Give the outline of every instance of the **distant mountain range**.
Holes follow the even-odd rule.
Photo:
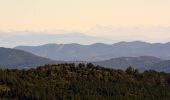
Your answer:
[[[160,44],[162,43],[155,43],[153,44],[139,41],[135,41],[133,42],[121,42],[111,45],[99,43],[94,44],[90,45],[83,45],[72,43],[74,44],[49,44],[38,46],[18,46],[13,49],[5,48],[0,47],[0,64],[1,68],[30,68],[35,67],[46,64],[52,64],[70,62],[74,63],[73,62],[77,63],[82,62],[84,63],[91,62],[97,65],[99,65],[105,67],[120,69],[125,69],[130,66],[134,67],[140,70],[141,71],[152,69],[153,70],[159,71],[170,72],[170,56],[169,58],[170,52],[170,43]]]
[[[57,61],[52,60],[45,58],[33,55],[34,54],[29,53],[24,51],[18,50],[13,49],[5,48],[0,47],[0,67],[3,68],[29,68],[36,67],[41,65],[48,64],[57,63]]]
[[[160,44],[162,43],[150,43],[138,41],[133,41],[135,42],[121,42],[110,45],[101,43],[98,43],[90,45],[82,45],[73,43],[71,44],[49,44],[38,46],[18,46],[14,48],[16,49],[23,50],[34,54],[40,56],[48,58],[55,60],[72,61],[99,61],[108,60],[112,58],[125,57],[131,57],[148,56],[152,56],[157,57],[163,59],[170,59],[170,43]]]

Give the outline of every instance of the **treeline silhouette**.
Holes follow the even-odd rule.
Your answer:
[[[10,69],[0,69],[0,100],[12,100],[10,99],[18,100],[109,100],[165,100],[169,100],[170,96],[170,74],[162,72],[157,72],[152,70],[146,71],[142,73],[139,73],[138,70],[131,67],[127,68],[125,71],[121,70],[117,70],[105,68],[104,67],[96,66],[90,63],[86,64],[81,63],[79,64],[75,64],[73,63],[69,64],[65,64],[51,65],[47,65],[41,66],[35,69],[24,70]]]

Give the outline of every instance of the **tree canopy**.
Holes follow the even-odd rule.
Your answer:
[[[138,70],[132,67],[128,67],[126,71],[110,69],[94,65],[90,63],[86,64],[80,63],[82,64],[76,64],[72,63],[68,64],[64,64],[52,65],[47,65],[41,66],[35,69],[24,70],[10,69],[0,69],[0,98],[6,100],[10,99],[23,100],[102,100],[106,99],[113,100],[168,100],[170,97],[170,74],[161,72],[151,71],[153,70],[146,71],[142,73],[139,73]]]

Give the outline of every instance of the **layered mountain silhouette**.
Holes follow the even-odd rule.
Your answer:
[[[104,55],[105,54],[109,54],[108,52],[111,52],[111,51],[107,51],[109,47],[111,49],[113,45],[109,45],[98,43],[91,45],[70,44],[49,44],[36,47],[29,46],[23,47],[15,47],[18,48],[23,48],[26,50],[25,51],[14,49],[4,48],[0,47],[0,65],[2,69],[2,67],[9,68],[29,68],[36,67],[41,65],[48,64],[65,63],[63,60],[61,63],[61,58],[67,60],[71,60],[66,62],[68,62],[68,63],[72,62],[73,63],[81,63],[80,59],[84,62],[91,62],[97,65],[99,65],[105,67],[120,69],[125,69],[130,66],[131,66],[140,70],[141,71],[152,69],[153,70],[159,71],[170,72],[170,60],[166,60],[156,57],[152,56],[126,57],[118,57],[112,58],[108,60],[98,61],[92,61],[95,59],[95,60],[99,60],[99,58],[106,57],[103,59],[107,59],[114,56],[115,55],[111,56],[111,53],[110,54],[110,56]],[[145,44],[138,42],[131,44],[127,44],[130,46],[129,47],[135,44],[142,44],[141,46],[145,47],[147,45],[157,45],[155,44]],[[121,43],[114,44],[114,46],[121,45],[125,45],[126,42],[119,42]],[[121,54],[125,54],[130,51],[128,51],[124,50]],[[31,52],[35,51],[36,55],[26,52],[27,51]],[[58,60],[54,60],[48,59],[51,58],[60,59]],[[168,43],[166,44],[158,44],[161,45],[167,45]],[[122,51],[124,49],[120,49],[120,53]],[[43,57],[38,56],[38,55],[42,55]],[[162,48],[162,50],[164,50],[165,51],[166,50]],[[98,54],[98,58],[95,58],[97,56]],[[83,61],[85,59],[88,61]],[[132,56],[136,56],[138,55],[134,55]],[[90,57],[94,57],[94,58],[90,58]],[[44,55],[41,54],[44,53]],[[44,58],[47,57],[49,57],[48,58]],[[102,52],[105,51],[104,53]],[[76,60],[78,61],[73,61]]]
[[[56,61],[41,57],[34,55],[30,53],[24,51],[18,50],[13,49],[5,48],[0,47],[0,65],[2,69],[3,67],[6,68],[29,68],[36,67],[41,65],[48,64],[57,63]]]
[[[101,43],[97,43],[90,45],[83,45],[72,43],[74,44],[49,44],[38,46],[18,46],[14,48],[16,49],[23,50],[34,54],[40,56],[48,58],[55,60],[74,61],[78,61],[76,60],[83,61],[99,61],[108,60],[112,58],[125,57],[131,57],[148,56],[152,56],[157,57],[163,59],[170,59],[170,43],[160,44],[162,43],[150,43],[138,41],[133,41],[135,42],[121,42],[110,45]]]

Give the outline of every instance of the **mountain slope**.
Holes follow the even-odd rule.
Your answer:
[[[44,58],[37,56],[34,55],[30,53],[28,53],[24,51],[12,49],[6,48],[2,48],[1,46],[0,51],[0,66],[9,68],[20,68],[35,67],[41,65],[47,64],[56,63],[55,61],[45,58]]]
[[[157,71],[170,72],[170,60],[164,60],[166,61],[162,61],[154,64],[150,66],[149,65],[149,69],[156,70]]]
[[[107,60],[112,58],[123,57],[129,57],[148,56],[152,56],[157,57],[163,59],[170,59],[170,43],[160,44],[162,43],[152,43],[154,44],[138,41],[136,41],[132,42],[121,42],[110,45],[99,43],[94,44],[90,45],[71,44],[49,44],[38,46],[18,46],[14,48],[26,51],[34,54],[40,56],[56,60],[75,61],[79,60],[80,61],[98,61]]]
[[[113,58],[109,60],[96,62],[93,63],[101,66],[109,67],[110,68],[125,69],[130,66],[134,66],[133,67],[138,69],[141,70],[145,70],[149,68],[151,66],[162,61],[161,59],[155,57],[147,56],[142,56],[138,57],[127,57]]]

